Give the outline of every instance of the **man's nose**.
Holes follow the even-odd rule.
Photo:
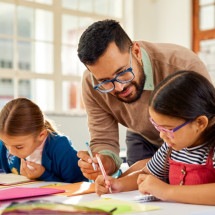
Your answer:
[[[115,81],[114,83],[115,87],[115,89],[117,92],[121,92],[124,88],[124,85],[126,85],[119,82]]]

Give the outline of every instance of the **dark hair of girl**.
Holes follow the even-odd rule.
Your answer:
[[[170,75],[161,82],[158,85],[151,95],[149,102],[149,106],[154,109],[155,112],[166,115],[183,119],[186,121],[193,120],[202,115],[204,115],[208,118],[209,122],[208,126],[203,133],[201,139],[202,137],[203,142],[214,143],[215,141],[215,93],[215,89],[212,83],[207,79],[203,76],[193,71],[179,71]]]

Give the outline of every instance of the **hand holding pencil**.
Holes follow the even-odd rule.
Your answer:
[[[93,155],[88,142],[86,142],[87,149],[91,159],[92,159],[92,165],[94,170],[97,170],[97,166],[96,165],[93,161]]]
[[[79,159],[78,164],[82,172],[85,177],[91,180],[96,180],[96,179],[100,174],[101,176],[101,172],[100,168],[98,168],[99,165],[97,160],[95,154],[91,152],[90,147],[88,143],[86,143],[87,147],[87,150],[85,151],[78,151],[77,155]],[[103,166],[104,166],[106,171],[108,175],[112,175],[116,170],[116,168],[115,164],[113,160],[110,156],[102,154],[99,154],[100,158],[102,161]]]

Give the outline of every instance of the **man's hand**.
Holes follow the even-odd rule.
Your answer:
[[[26,161],[23,159],[21,159],[21,164],[20,171],[21,175],[25,176],[30,179],[36,179],[38,178],[44,173],[45,169],[42,165],[32,162],[28,161]]]
[[[96,157],[93,158],[93,161],[90,157],[87,151],[79,151],[77,155],[80,159],[78,162],[78,164],[82,172],[85,177],[91,180],[95,180],[97,177],[97,176],[102,174],[97,161]],[[112,158],[106,155],[103,155],[101,154],[99,155],[104,167],[107,174],[108,175],[109,175],[113,174],[116,170],[116,165]],[[97,168],[97,170],[94,170],[92,164],[92,162],[94,162]],[[95,156],[95,153],[93,153],[93,156]]]

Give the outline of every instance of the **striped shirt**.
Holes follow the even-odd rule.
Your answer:
[[[188,164],[192,164],[205,165],[209,154],[209,148],[207,144],[203,144],[192,148],[185,148],[176,152],[173,148],[171,153],[170,158],[175,161],[184,163]],[[168,178],[169,168],[169,162],[167,158],[166,159],[169,148],[168,146],[165,142],[158,150],[154,155],[151,160],[147,163],[147,167],[150,172],[157,177],[163,180]],[[215,169],[215,151],[214,149],[213,158],[213,165]]]

